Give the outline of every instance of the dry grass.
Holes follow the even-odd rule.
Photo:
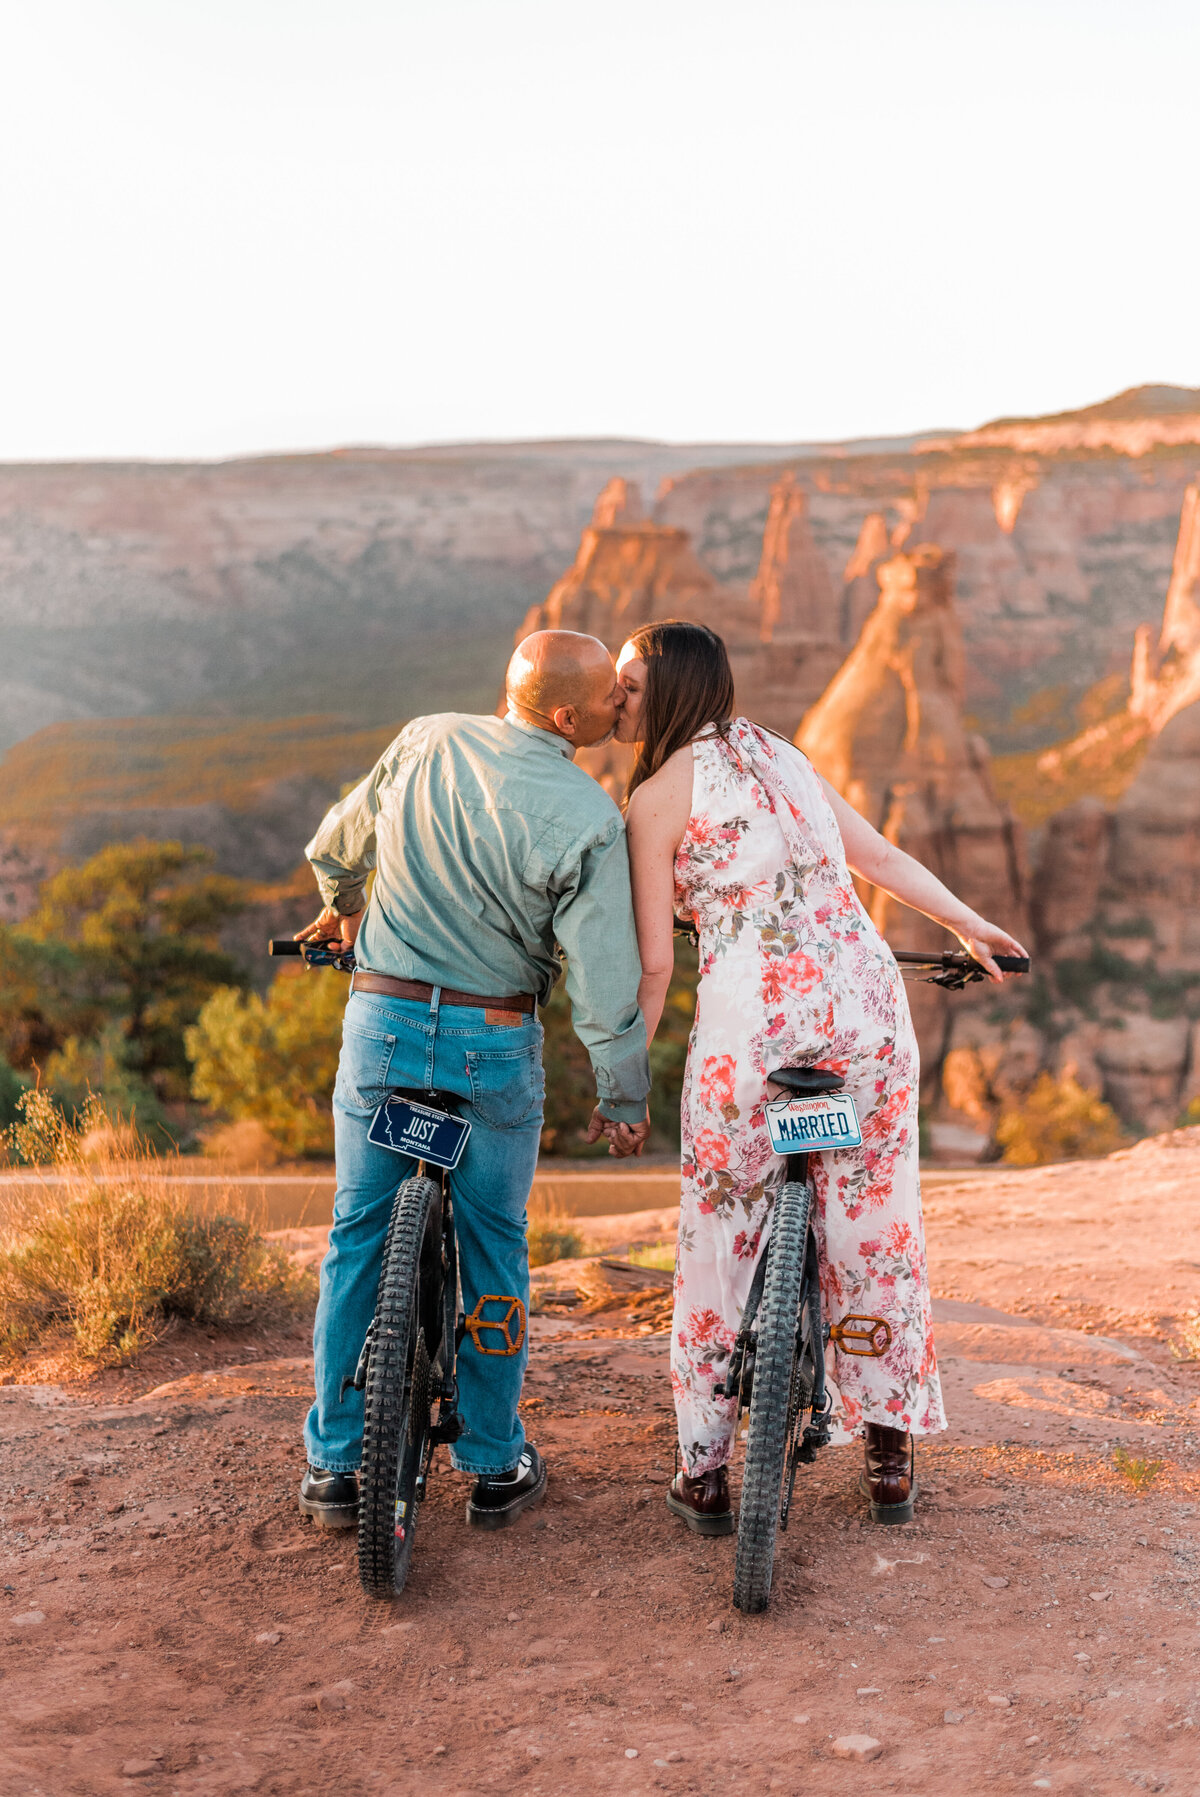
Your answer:
[[[0,1358],[11,1362],[55,1339],[67,1338],[81,1361],[99,1366],[127,1364],[175,1318],[229,1328],[293,1312],[309,1302],[313,1273],[296,1269],[282,1250],[266,1242],[249,1216],[198,1211],[167,1178],[174,1164],[155,1159],[128,1128],[112,1128],[94,1103],[76,1128],[60,1116],[44,1092],[26,1094],[23,1116],[8,1137],[9,1158],[47,1167],[48,1178],[32,1179],[8,1195],[0,1222]]]
[[[532,1267],[547,1265],[559,1260],[580,1258],[585,1252],[584,1236],[565,1218],[547,1218],[530,1218],[528,1228],[529,1260]]]
[[[676,1243],[672,1240],[663,1240],[657,1243],[631,1247],[626,1257],[633,1265],[674,1273],[676,1258]]]

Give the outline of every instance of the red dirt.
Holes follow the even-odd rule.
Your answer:
[[[1197,1310],[1199,1131],[1106,1162],[941,1183],[929,1204],[929,1238],[952,1431],[921,1450],[919,1520],[903,1530],[871,1526],[856,1490],[857,1453],[833,1450],[802,1480],[767,1616],[744,1618],[730,1607],[733,1542],[690,1538],[663,1508],[674,1446],[662,1335],[633,1335],[630,1323],[536,1318],[525,1412],[552,1470],[547,1503],[507,1534],[478,1536],[463,1525],[466,1484],[441,1462],[421,1525],[411,1586],[393,1605],[365,1599],[356,1583],[353,1540],[312,1531],[294,1511],[310,1370],[302,1342],[281,1336],[231,1344],[180,1331],[133,1373],[0,1388],[3,1714],[0,1792],[18,1794],[380,1793],[646,1793],[896,1791],[922,1797],[1043,1789],[1092,1793],[1197,1792],[1197,1624],[1200,1571],[1200,1368],[1186,1314]],[[834,1755],[834,1738],[866,1734],[883,1745],[870,1770]]]

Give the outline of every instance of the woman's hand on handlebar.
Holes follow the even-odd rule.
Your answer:
[[[344,949],[352,949],[365,914],[365,909],[350,915],[342,915],[326,906],[312,923],[295,933],[294,940],[309,944],[326,943],[341,944]]]
[[[970,928],[954,929],[954,933],[965,949],[985,970],[990,980],[999,983],[1018,976],[1013,973],[1003,973],[995,964],[993,957],[998,954],[1028,958],[1028,951],[1010,934],[976,915],[972,918]]]

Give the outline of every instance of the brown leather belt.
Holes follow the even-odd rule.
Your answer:
[[[427,982],[394,977],[359,968],[353,974],[352,991],[374,992],[396,997],[429,1002],[432,998],[435,988]],[[492,997],[441,988],[439,1004],[474,1007],[497,1012],[531,1014],[536,1013],[536,998],[528,993],[501,997]]]

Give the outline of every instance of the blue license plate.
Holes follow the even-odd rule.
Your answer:
[[[368,1138],[375,1145],[451,1170],[457,1166],[472,1127],[468,1121],[422,1104],[392,1096],[379,1106],[369,1127]]]
[[[848,1093],[804,1098],[781,1099],[766,1104],[765,1111],[771,1143],[776,1153],[785,1155],[814,1150],[826,1150],[861,1146],[862,1136],[853,1099]]]

